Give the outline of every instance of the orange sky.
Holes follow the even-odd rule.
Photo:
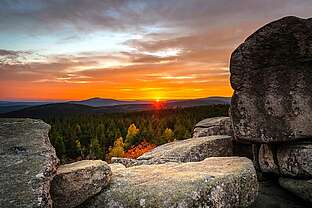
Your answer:
[[[43,1],[39,4],[32,0],[25,2],[11,0],[0,5],[0,100],[75,100],[96,97],[123,99],[179,99],[196,98],[212,96],[232,96],[232,91],[229,81],[229,59],[232,51],[259,27],[273,20],[286,15],[293,15],[308,16],[312,8],[312,2],[303,0],[300,5],[291,0],[261,1],[248,1],[244,0],[230,1],[217,0],[207,1],[170,0],[148,1],[105,1],[95,0],[91,3],[81,0],[59,2]]]

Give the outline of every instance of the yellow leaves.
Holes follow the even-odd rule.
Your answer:
[[[116,139],[114,143],[114,145],[111,149],[110,147],[108,157],[109,161],[110,161],[112,157],[123,157],[124,155],[124,144],[123,139],[124,138],[120,137]]]
[[[170,128],[166,128],[163,134],[163,138],[165,141],[166,142],[170,142],[174,140],[174,133]]]
[[[134,123],[130,125],[128,129],[126,138],[131,137],[132,137],[136,136],[139,132],[140,130],[136,127]]]

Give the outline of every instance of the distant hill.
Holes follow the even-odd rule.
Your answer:
[[[51,102],[39,102],[21,101],[0,101],[0,114],[19,110],[29,107],[34,106],[43,105],[53,103]]]
[[[208,97],[206,98],[193,99],[185,100],[173,100],[168,102],[170,107],[187,107],[202,106],[206,105],[223,104],[230,104],[231,98],[229,97]]]
[[[86,105],[94,107],[98,107],[113,106],[119,105],[134,104],[150,104],[150,102],[148,101],[129,101],[119,100],[103,98],[95,97],[97,98],[91,98],[86,100],[76,101],[69,101],[69,103],[79,104]]]
[[[80,101],[72,101],[63,103],[41,104],[37,102],[32,105],[34,106],[24,105],[17,105],[13,102],[12,105],[0,105],[0,111],[1,117],[28,117],[39,118],[43,115],[47,116],[55,114],[60,114],[99,113],[112,113],[119,112],[140,111],[156,109],[163,108],[173,108],[182,107],[180,108],[190,107],[210,105],[221,104],[230,104],[230,97],[209,97],[207,98],[194,99],[184,100],[170,100],[165,102],[161,102],[160,104],[150,101],[122,101],[110,99],[96,98]]]

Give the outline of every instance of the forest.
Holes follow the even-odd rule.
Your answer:
[[[58,156],[63,164],[83,159],[100,159],[110,161],[111,157],[122,157],[135,158],[159,145],[176,140],[181,140],[190,138],[195,124],[201,120],[209,117],[224,116],[228,115],[229,105],[212,105],[198,107],[167,109],[160,109],[122,113],[84,114],[68,115],[62,114],[41,118],[52,126],[49,135],[52,144],[55,148]]]

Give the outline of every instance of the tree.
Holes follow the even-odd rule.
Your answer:
[[[140,130],[136,127],[134,123],[132,123],[128,128],[127,134],[125,142],[125,146],[128,147],[134,145],[138,142],[138,135]]]
[[[163,131],[162,139],[163,139],[165,143],[170,142],[172,142],[174,139],[174,135],[173,131],[169,128],[166,128],[164,132]]]
[[[124,155],[124,146],[123,139],[124,138],[120,137],[116,139],[114,143],[114,145],[111,149],[110,147],[108,157],[109,161],[110,161],[112,157],[123,157]]]
[[[96,137],[91,139],[90,150],[90,156],[93,158],[99,159],[103,159],[104,155],[104,152],[99,143],[98,139]]]
[[[62,136],[58,135],[56,137],[54,146],[56,150],[57,156],[62,160],[66,159],[65,158],[65,153],[66,151],[64,141]]]

